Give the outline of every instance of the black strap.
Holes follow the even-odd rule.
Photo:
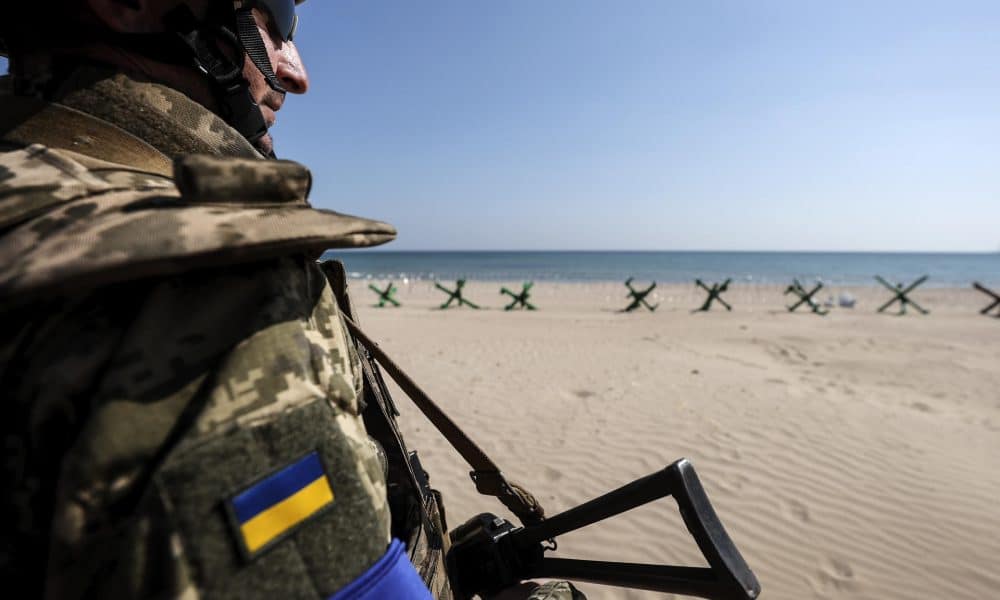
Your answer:
[[[228,26],[220,22],[201,23],[186,5],[182,4],[165,15],[165,23],[169,29],[184,46],[198,67],[204,70],[213,86],[224,120],[254,144],[267,133],[267,127],[263,117],[249,90],[249,85],[242,74],[243,64],[242,58],[235,60],[229,57],[219,46],[219,41],[237,49],[243,49],[242,43]]]
[[[497,466],[473,440],[404,372],[396,365],[394,361],[351,320],[345,316],[345,322],[352,335],[363,344],[392,378],[473,469],[470,474],[480,494],[495,496],[526,525],[536,524],[544,520],[544,510],[531,493],[518,484],[508,481]]]
[[[255,20],[251,8],[243,8],[236,11],[236,17],[237,36],[247,55],[262,74],[270,87],[277,92],[286,93],[287,91],[281,84],[275,74]]]

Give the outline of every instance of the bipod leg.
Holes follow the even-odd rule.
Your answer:
[[[476,304],[468,300],[463,298],[459,298],[459,305],[465,304],[474,309],[479,309],[480,307]]]
[[[724,300],[720,297],[716,297],[716,300],[722,304],[727,310],[731,312],[732,311],[732,307]]]

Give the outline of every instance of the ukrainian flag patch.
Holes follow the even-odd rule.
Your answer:
[[[307,520],[319,514],[333,504],[334,494],[319,454],[314,451],[293,463],[258,481],[230,498],[226,504],[241,548],[246,558],[253,558],[282,539]]]

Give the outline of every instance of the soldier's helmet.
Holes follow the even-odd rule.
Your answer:
[[[197,16],[185,2],[181,2],[164,17],[163,32],[125,34],[82,22],[76,8],[83,0],[57,0],[51,3],[12,0],[4,9],[0,24],[0,55],[9,56],[13,62],[19,52],[50,48],[64,48],[86,43],[101,42],[122,47],[162,62],[193,65],[208,80],[224,119],[252,143],[256,143],[267,131],[265,122],[249,91],[249,86],[242,74],[243,58],[234,59],[220,49],[220,43],[240,48],[260,71],[271,88],[280,92],[285,91],[275,74],[252,13],[254,7],[268,14],[271,33],[287,43],[293,39],[298,23],[296,7],[306,0],[215,0],[204,15]]]

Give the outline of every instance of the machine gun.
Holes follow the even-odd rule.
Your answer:
[[[476,594],[492,594],[528,578],[557,578],[701,597],[713,600],[752,600],[760,594],[759,583],[728,535],[713,508],[691,463],[686,459],[680,459],[662,470],[637,480],[597,498],[535,524],[519,527],[502,518],[486,513],[474,517],[451,533],[452,545],[447,556],[448,572],[452,575],[452,590],[456,598],[467,599]],[[553,541],[557,537],[661,498],[673,495],[688,530],[709,563],[709,568],[595,561],[547,557],[544,552],[556,549]]]

